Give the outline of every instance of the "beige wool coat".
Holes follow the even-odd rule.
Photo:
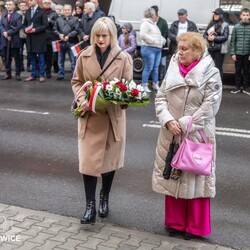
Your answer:
[[[100,176],[100,175],[123,167],[125,150],[126,122],[126,111],[118,105],[108,107],[107,112],[96,112],[98,113],[89,112],[86,117],[78,119],[78,145],[79,167],[80,173],[92,176]],[[95,48],[91,46],[82,51],[77,59],[76,66],[71,83],[74,94],[76,94],[80,87],[88,80],[96,80],[102,71],[98,62]],[[133,68],[131,56],[125,52],[121,52],[115,60],[103,75],[103,80],[113,80],[114,78],[131,80],[133,75]],[[112,48],[103,68],[104,69],[119,51],[119,46]],[[84,91],[77,100],[79,104],[83,102],[89,103]]]
[[[161,124],[156,150],[156,155],[152,179],[153,191],[178,198],[182,198],[189,199],[201,197],[214,197],[216,192],[215,187],[215,167],[216,169],[215,158],[216,151],[215,144],[215,116],[218,112],[221,101],[222,91],[222,84],[219,71],[214,65],[213,59],[206,52],[200,62],[183,78],[179,71],[178,56],[177,54],[172,57],[167,73],[155,100],[156,114]],[[167,122],[175,119],[179,121],[183,131],[186,132],[188,122],[191,115],[193,115],[193,121],[190,138],[196,141],[202,141],[201,137],[198,130],[202,128],[209,142],[214,144],[214,151],[212,169],[212,174],[208,176],[197,175],[183,171],[181,176],[177,181],[172,179],[166,180],[162,177],[165,164],[165,160],[173,135],[165,126]],[[179,140],[180,136],[175,139]]]

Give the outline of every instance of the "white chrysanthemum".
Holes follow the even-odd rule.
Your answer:
[[[115,91],[116,94],[121,95],[121,92],[119,88],[116,88]]]
[[[144,87],[140,84],[139,85],[138,84],[136,88],[138,89],[138,91],[143,92],[144,91]]]
[[[118,81],[119,83],[119,79],[115,78],[109,82],[113,87]]]
[[[106,91],[110,91],[108,92],[112,91],[113,87],[111,84],[107,84],[109,85],[106,85]]]
[[[133,81],[131,81],[128,86],[129,86],[130,91],[131,90],[135,88],[137,88],[137,86],[135,82]]]
[[[147,97],[147,93],[145,92],[143,92],[142,95],[142,97]]]
[[[141,100],[142,96],[142,93],[140,92],[139,91],[139,95],[135,97],[136,99]]]

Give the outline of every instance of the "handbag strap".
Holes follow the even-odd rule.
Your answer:
[[[101,73],[98,77],[101,77],[110,66],[122,51],[121,49],[114,57],[110,62]]]
[[[97,79],[103,75],[104,73],[110,66],[122,51],[121,49],[114,57],[106,67],[97,78]],[[87,86],[86,87],[84,83],[79,90],[77,92],[75,96],[75,99],[74,100],[76,101],[80,94]],[[85,82],[87,83],[91,82],[89,81]]]
[[[193,120],[193,116],[190,116],[187,128],[186,135],[187,136],[190,132],[192,125]],[[207,143],[207,139],[204,133],[203,129],[201,129],[197,131],[200,133],[200,134],[204,142]]]

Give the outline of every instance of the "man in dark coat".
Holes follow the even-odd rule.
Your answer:
[[[100,16],[96,14],[95,9],[96,11],[94,3],[90,2],[86,2],[88,3],[85,3],[84,14],[81,20],[80,19],[79,32],[81,37],[84,42],[83,43],[80,47],[84,48],[90,45],[90,41],[91,31],[94,24]]]
[[[24,45],[27,49],[26,42],[26,38],[27,36],[23,28],[23,24],[22,27],[20,31],[19,32],[19,36],[21,40],[20,56],[21,62],[21,71],[24,71]],[[22,25],[24,22],[25,18],[25,14],[29,7],[28,6],[27,2],[25,0],[21,0],[18,5],[19,9],[18,13],[21,14],[22,18]],[[31,64],[28,52],[27,54],[27,71],[30,72],[30,67]]]
[[[45,69],[47,78],[51,78],[51,71],[52,65],[54,61],[53,55],[52,42],[53,41],[59,40],[59,37],[55,34],[53,29],[56,21],[57,20],[57,16],[56,12],[51,9],[51,4],[52,4],[51,0],[43,0],[43,8],[47,16],[48,20],[49,27],[48,28],[46,31],[47,35],[47,49],[45,57],[46,59],[46,67]]]
[[[178,15],[178,20],[173,22],[169,30],[169,36],[170,42],[169,51],[172,56],[176,51],[177,43],[177,42],[176,38],[181,34],[185,32],[199,32],[195,23],[187,19],[188,14],[186,9],[182,9],[184,8],[180,9],[179,9],[177,13]]]
[[[21,15],[16,12],[15,9],[15,4],[13,0],[8,0],[6,3],[6,7],[7,11],[2,17],[0,22],[1,38],[1,47],[3,50],[6,60],[6,76],[3,77],[2,80],[7,80],[12,78],[11,75],[11,56],[13,56],[15,60],[16,72],[16,80],[20,81],[22,79],[20,78],[21,68],[20,51],[21,41],[19,35],[19,30],[21,29],[22,25],[22,19]]]
[[[104,12],[100,9],[99,4],[99,0],[91,0],[89,1],[95,4],[95,12],[96,16],[101,17],[105,17],[106,16]]]
[[[46,30],[48,27],[48,21],[47,16],[43,9],[40,8],[37,3],[37,0],[29,0],[29,4],[30,8],[25,14],[24,27],[26,31],[27,35],[27,49],[29,54],[30,52],[30,56],[32,67],[31,76],[25,79],[25,81],[32,81],[36,80],[36,72],[38,70],[40,77],[39,81],[44,83],[45,79],[45,54],[47,46],[46,39]],[[36,58],[38,58],[39,70],[37,69]]]

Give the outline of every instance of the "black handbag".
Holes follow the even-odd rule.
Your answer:
[[[101,77],[110,66],[122,51],[121,49],[114,57],[107,66],[106,66],[104,70],[103,69],[101,73],[97,78],[97,79],[101,78]],[[71,107],[71,112],[74,112],[78,107],[77,100],[78,96],[75,96],[75,97],[72,102]],[[81,91],[78,91],[79,94]]]

